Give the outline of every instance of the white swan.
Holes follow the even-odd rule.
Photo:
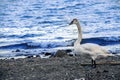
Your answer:
[[[73,19],[71,23],[70,24],[70,25],[75,24],[77,26],[78,30],[78,38],[74,44],[74,54],[76,55],[80,55],[89,54],[91,56],[92,60],[92,66],[95,67],[96,67],[96,64],[95,59],[98,58],[110,56],[113,56],[113,54],[109,54],[109,52],[107,50],[100,46],[96,44],[90,43],[80,44],[80,43],[82,39],[82,32],[81,27],[78,20],[77,19]]]

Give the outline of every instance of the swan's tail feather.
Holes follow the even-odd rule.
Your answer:
[[[110,51],[103,48],[102,50],[105,54],[107,56],[116,56],[110,52]]]
[[[102,56],[107,57],[112,57],[116,56],[109,51],[103,48],[102,51],[105,53],[100,55]]]
[[[111,57],[116,55],[110,53],[110,54],[107,55],[110,56],[111,56]]]

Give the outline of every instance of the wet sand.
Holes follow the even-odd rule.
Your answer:
[[[46,59],[41,59],[40,57],[32,58],[34,57],[29,58],[19,59],[14,59],[0,60],[0,80],[120,80],[120,56],[110,57],[99,59],[96,60],[97,64],[96,68],[93,68],[91,65],[91,59],[90,57],[86,55],[82,56],[71,56],[65,55],[63,56],[59,56],[53,57]],[[111,61],[111,65],[110,63]]]

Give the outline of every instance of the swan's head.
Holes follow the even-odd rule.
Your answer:
[[[76,18],[72,20],[69,25],[76,24],[78,24],[79,23],[78,18],[77,20]]]

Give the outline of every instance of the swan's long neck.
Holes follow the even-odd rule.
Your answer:
[[[78,30],[78,37],[77,42],[79,42],[80,43],[82,39],[82,32],[81,27],[79,23],[76,23]]]

